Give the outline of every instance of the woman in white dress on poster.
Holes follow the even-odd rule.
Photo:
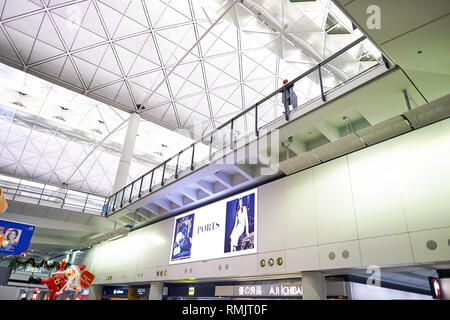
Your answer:
[[[230,235],[230,245],[233,252],[237,251],[237,248],[239,244],[239,239],[245,230],[245,235],[248,236],[248,218],[247,207],[243,207],[243,198],[240,198],[236,205],[236,211],[235,222],[234,227]]]

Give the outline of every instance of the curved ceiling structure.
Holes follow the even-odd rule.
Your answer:
[[[126,122],[84,161],[96,145],[134,112],[141,110],[141,122],[129,176],[130,182],[191,143],[192,139],[212,130],[279,87],[283,79],[292,79],[361,35],[330,0],[300,2],[251,0],[240,1],[154,0],[0,0],[0,61],[8,65],[0,65],[1,114],[2,128],[0,135],[0,173],[57,185],[68,183],[70,188],[100,195],[111,193],[125,134]],[[339,71],[349,67],[358,68],[361,55],[367,53],[365,49],[349,53],[349,57],[338,66],[329,66]],[[259,117],[273,118],[283,112],[281,101],[273,98]],[[317,86],[316,79],[308,79],[301,88],[306,92]]]

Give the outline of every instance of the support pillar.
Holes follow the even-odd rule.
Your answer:
[[[103,285],[93,285],[89,287],[89,293],[87,299],[88,300],[100,300],[102,299],[103,289]]]
[[[163,289],[164,283],[162,282],[151,282],[149,294],[149,300],[162,300]]]
[[[325,289],[325,280],[324,276],[322,272],[314,271],[310,271],[306,272],[302,272],[302,280],[303,296],[303,300],[326,300]]]
[[[126,135],[124,141],[121,155],[119,164],[114,183],[113,193],[118,191],[126,185],[129,170],[131,163],[137,134],[139,126],[140,117],[138,113],[133,113],[128,121],[128,125]]]

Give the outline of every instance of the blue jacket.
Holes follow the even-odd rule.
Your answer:
[[[289,86],[291,87],[285,87],[282,94],[282,102],[287,108],[290,104],[294,108],[298,107],[297,106],[297,97],[293,89],[293,86]]]

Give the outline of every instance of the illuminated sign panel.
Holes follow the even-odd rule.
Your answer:
[[[257,243],[256,225],[257,217],[257,189],[254,189],[219,201],[175,217],[174,222],[173,240],[171,250],[170,259],[169,264],[188,262],[240,255],[245,254],[256,253]]]
[[[292,296],[290,297],[299,296],[303,296],[303,290],[301,284],[271,284],[269,285],[248,285],[234,286],[233,290],[235,296]]]
[[[10,221],[4,220],[0,220],[0,254],[11,255],[19,255],[25,252],[28,248],[34,232],[36,226]]]
[[[433,298],[439,300],[443,300],[441,289],[441,287],[439,279],[434,277],[430,277],[428,278]]]

